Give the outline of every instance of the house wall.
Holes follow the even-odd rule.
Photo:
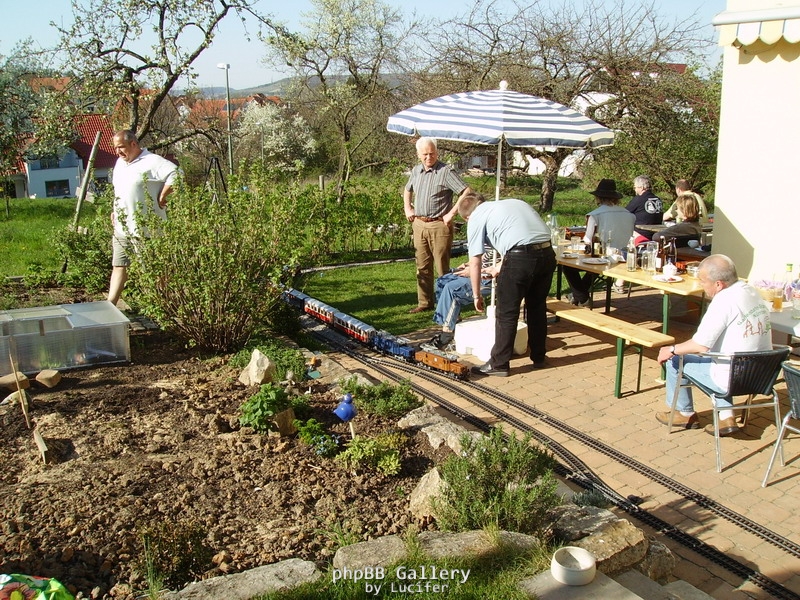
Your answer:
[[[77,193],[77,189],[80,184],[83,171],[81,162],[74,151],[70,151],[59,163],[59,168],[40,168],[40,161],[36,160],[28,161],[26,165],[28,176],[28,195],[35,198],[58,197],[74,197]],[[66,182],[63,188],[55,195],[48,195],[48,187],[56,182]]]
[[[724,48],[722,95],[715,203],[714,252],[726,254],[734,260],[741,277],[756,279],[783,275],[786,263],[793,262],[795,275],[800,269],[800,201],[798,197],[798,162],[797,143],[800,133],[800,44],[781,39],[776,43],[767,45],[761,42],[741,47],[730,45]],[[768,0],[728,0],[727,11],[761,10],[800,4],[796,2],[775,2]]]

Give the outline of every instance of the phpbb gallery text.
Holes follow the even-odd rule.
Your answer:
[[[441,593],[447,591],[452,583],[463,584],[467,582],[471,569],[445,569],[430,565],[412,567],[398,566],[391,570],[384,567],[367,567],[351,569],[347,568],[335,569],[332,574],[332,580],[333,584],[343,580],[350,580],[356,582],[363,581],[365,586],[365,592],[377,595],[381,593]],[[387,574],[394,574],[394,579],[386,581]]]

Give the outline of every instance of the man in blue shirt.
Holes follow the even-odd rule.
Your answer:
[[[481,264],[485,244],[490,244],[503,258],[503,265],[497,278],[497,299],[494,343],[489,362],[472,370],[477,374],[508,377],[522,299],[525,301],[531,359],[535,368],[545,367],[547,318],[546,303],[556,265],[556,258],[552,247],[550,230],[535,210],[523,200],[509,199],[485,203],[483,195],[470,191],[460,198],[458,212],[467,222],[468,254],[470,258],[470,276],[476,309],[481,312],[485,306],[480,292]]]

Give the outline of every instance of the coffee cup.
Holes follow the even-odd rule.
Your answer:
[[[670,278],[676,276],[677,272],[677,268],[674,264],[670,262],[663,266],[662,271],[665,276]]]

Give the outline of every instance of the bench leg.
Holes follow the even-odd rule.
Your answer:
[[[622,338],[617,338],[616,346],[617,354],[616,374],[615,383],[615,398],[621,398],[621,382],[623,371],[623,367],[625,344],[625,340]],[[638,354],[638,367],[637,376],[636,393],[640,392],[641,377],[643,360],[643,347],[639,345],[633,345],[632,347]]]
[[[635,348],[639,355],[638,368],[637,383],[636,392],[639,393],[640,391],[640,386],[642,369],[643,351],[643,347],[636,345]]]
[[[621,382],[623,369],[624,347],[625,340],[622,338],[617,338],[616,346],[617,354],[616,376],[615,383],[615,398],[621,398]]]

